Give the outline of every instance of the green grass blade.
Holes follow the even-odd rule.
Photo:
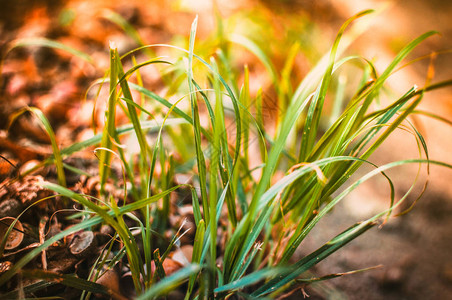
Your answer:
[[[53,285],[56,283],[54,282],[43,281],[45,280],[34,283],[30,284],[23,287],[23,292],[25,295],[33,293]],[[7,300],[17,300],[19,296],[21,291],[18,289],[12,291],[1,295],[2,299]]]
[[[111,10],[107,9],[105,9],[102,14],[103,17],[108,20],[114,23],[124,30],[125,33],[130,37],[140,46],[144,46],[145,44],[136,29],[125,19],[119,14]],[[145,49],[146,53],[148,56],[152,56],[153,54],[149,49]]]
[[[111,290],[104,286],[100,284],[77,277],[74,275],[65,274],[61,274],[54,272],[35,269],[36,270],[22,270],[21,273],[25,278],[42,279],[48,281],[65,285],[69,287],[75,288],[80,290],[98,294],[109,295],[113,296],[115,293]]]
[[[360,110],[360,113],[358,117],[358,121],[363,118],[369,107],[371,103],[378,93],[383,84],[392,73],[398,64],[417,46],[423,41],[429,37],[437,33],[438,32],[432,31],[423,34],[411,42],[407,45],[399,52],[395,58],[376,81],[373,86],[372,91],[366,99],[363,104]]]
[[[134,132],[138,140],[140,148],[140,155],[139,159],[140,163],[140,169],[142,186],[145,186],[147,170],[147,161],[148,147],[143,130],[142,130],[140,122],[135,106],[131,105],[127,101],[127,111],[129,115],[131,122],[134,127]],[[121,86],[122,92],[125,98],[133,100],[132,94],[129,87],[117,49],[115,48],[113,53],[114,57],[113,62],[118,73],[118,78],[120,79],[119,84]]]
[[[121,211],[115,207],[115,201],[112,201],[113,209],[112,213],[115,215],[117,220],[100,206],[88,200],[84,196],[75,193],[67,189],[57,185],[48,183],[44,186],[68,197],[76,201],[95,212],[98,215],[108,224],[116,230],[124,244],[127,250],[126,252],[129,260],[131,272],[135,275],[133,276],[135,288],[139,293],[141,289],[141,285],[139,281],[140,275],[143,273],[141,259],[134,239],[121,217],[117,218],[121,215]]]
[[[133,89],[145,95],[150,98],[155,100],[159,102],[168,108],[170,108],[174,105],[170,103],[170,102],[154,93],[140,86],[133,83],[129,83],[129,86]],[[177,107],[174,107],[173,111],[178,115],[184,119],[189,123],[193,125],[193,119],[188,115]],[[205,129],[201,127],[200,129],[204,136],[206,136],[209,140],[211,139],[210,135]]]
[[[97,145],[101,142],[102,134],[97,134],[90,138],[80,142],[75,143],[68,147],[61,150],[61,154],[64,156],[68,156],[84,149],[91,146]],[[141,121],[140,125],[143,130],[145,129],[151,132],[157,132],[160,130],[161,126],[158,121]],[[133,132],[134,129],[133,124],[124,124],[126,125],[118,126],[115,130],[115,134],[118,136]],[[164,126],[173,126],[187,123],[185,119],[179,118],[172,119],[167,119],[163,125]]]
[[[101,147],[106,149],[113,150],[113,144],[112,139],[116,139],[115,121],[116,111],[116,90],[117,70],[115,60],[115,46],[113,42],[110,46],[110,73],[108,106],[106,113],[105,124],[103,131],[101,143]],[[101,194],[104,194],[104,187],[108,177],[109,177],[109,167],[111,160],[111,155],[110,151],[101,151],[99,158],[99,174],[100,180]]]
[[[187,71],[188,75],[188,82],[190,94],[190,99],[192,111],[193,126],[195,142],[196,155],[199,181],[200,181],[201,198],[205,220],[209,220],[209,209],[207,192],[206,171],[206,165],[204,156],[203,152],[201,148],[201,129],[199,115],[199,111],[195,92],[195,88],[193,84],[193,54],[197,23],[198,18],[196,17],[192,25],[190,33],[189,46],[188,69]]]
[[[192,264],[187,266],[173,274],[160,281],[135,299],[138,300],[152,299],[161,296],[162,296],[169,292],[173,290],[178,286],[190,276],[200,271],[200,266]]]
[[[213,84],[215,92],[216,103],[215,110],[215,116],[214,139],[212,144],[211,142],[211,153],[214,160],[210,162],[217,165],[216,170],[212,170],[211,173],[215,173],[219,172],[225,188],[226,188],[226,200],[228,211],[228,217],[232,227],[235,228],[237,223],[237,215],[235,201],[235,196],[234,187],[232,182],[233,174],[233,167],[231,164],[231,158],[229,154],[229,148],[227,132],[225,125],[225,119],[223,103],[223,97],[222,97],[220,80],[216,74],[218,74],[218,68],[214,59],[212,57],[211,65],[214,71],[213,77]],[[241,150],[239,149],[235,149],[234,158],[239,157],[239,153],[236,152]],[[215,219],[218,214],[214,212]],[[221,210],[221,207],[217,208]]]
[[[367,222],[359,223],[351,227],[331,240],[320,248],[299,261],[292,266],[290,266],[288,271],[283,271],[251,294],[253,296],[259,297],[273,292],[277,290],[295,279],[313,266],[344,246],[351,241],[373,227],[375,223],[368,221]]]
[[[66,186],[66,180],[64,172],[64,168],[61,155],[55,135],[50,123],[43,113],[37,108],[31,107],[27,109],[29,109],[40,121],[43,127],[49,136],[51,142],[53,154],[54,154],[56,167],[57,169],[57,173],[58,183],[63,186]]]
[[[306,76],[302,83],[299,87],[298,92],[295,93],[285,116],[276,140],[271,150],[260,181],[253,196],[250,206],[250,213],[249,218],[254,218],[254,216],[258,200],[262,195],[270,182],[271,177],[276,167],[277,162],[284,147],[288,136],[300,114],[309,103],[309,96],[311,88],[314,85],[321,79],[319,70],[314,69],[313,72]],[[372,11],[368,10],[360,13],[349,19],[353,20],[360,16],[370,13]],[[339,39],[337,39],[338,44]]]
[[[188,66],[188,80],[190,95],[190,99],[192,114],[197,164],[198,170],[198,177],[200,182],[200,186],[204,217],[209,225],[207,229],[209,232],[209,228],[215,228],[217,227],[213,224],[216,214],[210,210],[212,206],[215,211],[216,206],[208,195],[207,190],[207,169],[204,154],[202,150],[201,129],[197,97],[195,93],[196,87],[193,75],[193,66],[194,48],[196,33],[198,19],[197,15],[192,24],[189,41]],[[215,245],[216,239],[212,240],[211,249],[211,259],[210,263],[215,269],[215,255],[216,247],[212,246]],[[207,280],[207,285],[203,288],[209,295],[210,293],[212,280]],[[210,229],[210,233],[209,236],[214,235],[216,236],[216,231],[214,234],[212,229]],[[215,124],[215,122],[211,117],[211,122]],[[216,183],[212,183],[211,187]]]
[[[338,51],[339,43],[345,31],[349,24],[358,18],[370,13],[373,10],[368,10],[360,13],[349,19],[343,24],[338,33],[334,42],[331,50],[327,68],[325,72],[319,88],[315,93],[308,111],[301,140],[300,152],[298,161],[302,162],[306,161],[307,155],[312,149],[318,133],[318,128],[325,98],[331,79],[334,66],[334,62]]]
[[[256,243],[250,253],[246,258],[245,260],[236,273],[233,273],[232,280],[232,282],[242,277],[245,273],[248,268],[258,252],[263,250],[260,247],[264,244],[262,243]]]
[[[162,263],[163,262],[160,257],[160,253],[158,247],[154,252],[154,256],[153,260],[155,265],[155,269],[154,278],[157,276],[158,278],[163,279],[166,277],[165,271],[164,271]]]
[[[222,293],[237,290],[259,282],[267,278],[269,278],[277,274],[277,273],[281,271],[277,268],[271,268],[267,269],[263,269],[252,273],[244,277],[219,287],[214,290],[215,293]]]
[[[228,41],[244,47],[254,54],[261,61],[265,67],[270,76],[273,83],[276,89],[278,89],[278,74],[273,64],[270,59],[266,54],[255,42],[248,38],[242,35],[237,34],[233,34],[228,37]]]
[[[91,64],[94,64],[94,60],[87,54],[81,51],[75,49],[59,42],[40,37],[29,37],[31,38],[26,38],[15,40],[11,42],[8,49],[6,53],[8,53],[15,48],[22,47],[36,46],[47,47],[62,50],[67,52]]]
[[[202,216],[199,204],[199,201],[196,190],[197,189],[191,188],[192,202],[194,217],[196,225],[197,227],[202,218]]]
[[[276,195],[295,181],[302,176],[325,165],[331,164],[337,162],[352,160],[360,160],[359,158],[342,156],[343,157],[329,157],[304,166],[297,170],[285,176],[276,183],[262,196],[258,205],[258,210],[260,214],[257,220],[251,226],[250,232],[241,243],[241,248],[232,247],[237,241],[239,235],[233,235],[230,242],[231,246],[226,248],[225,257],[225,266],[229,265],[233,251],[240,251],[235,254],[235,263],[231,265],[230,277],[225,277],[225,279],[230,279],[235,278],[240,271],[241,266],[247,255],[255,243],[257,238],[264,227],[268,222],[271,214],[276,203],[271,201]],[[239,224],[245,226],[246,219]]]
[[[166,47],[176,49],[183,52],[189,54],[189,64],[190,66],[190,61],[193,62],[193,58],[195,58],[208,68],[211,72],[217,76],[224,87],[233,104],[236,120],[236,149],[240,149],[241,145],[241,136],[242,132],[241,127],[241,118],[239,109],[239,105],[237,99],[232,90],[221,75],[215,72],[212,66],[200,57],[192,52],[186,50],[179,47],[165,44],[157,44],[153,45],[150,45],[137,48],[123,55],[125,57],[143,49],[150,47]],[[233,171],[238,159],[238,154],[241,152],[237,150],[233,159]],[[192,80],[193,76],[192,72],[188,72],[188,77],[192,76],[189,80],[189,88],[194,81]],[[197,31],[192,29],[191,33],[195,33]],[[194,94],[191,91],[190,94]],[[206,136],[209,138],[209,135]],[[194,40],[193,45],[194,47]]]
[[[31,112],[40,122],[42,129],[46,132],[49,137],[51,143],[53,154],[54,161],[56,166],[57,172],[58,183],[63,186],[66,186],[66,180],[64,171],[64,167],[60,150],[59,149],[55,134],[49,121],[42,112],[41,110],[35,107],[28,107],[19,111],[11,116],[10,120],[10,124],[15,121],[18,117],[27,111]]]
[[[216,208],[218,197],[218,177],[220,165],[221,143],[221,136],[223,133],[223,108],[222,97],[219,82],[214,76],[213,85],[215,92],[215,125],[213,128],[213,141],[210,145],[210,167],[209,174],[210,172],[209,191],[209,214],[210,242],[211,240],[210,249],[210,266],[213,270],[216,266],[217,234],[217,224],[216,220],[217,212]],[[216,64],[213,58],[211,64],[216,67]]]
[[[247,115],[250,105],[249,78],[249,70],[247,66],[245,66],[244,71],[244,81],[239,98],[239,102],[241,103],[242,127],[243,133],[243,147],[244,165],[249,167],[249,137],[250,133],[249,129],[250,125],[250,116]]]
[[[201,259],[202,255],[202,251],[204,247],[204,238],[206,229],[205,226],[204,220],[201,219],[197,225],[197,226],[194,243],[193,244],[192,263],[197,264],[202,264]],[[197,275],[197,273],[195,273],[190,276],[186,295],[185,299],[189,299],[190,296],[193,290],[193,289]]]
[[[422,110],[413,110],[412,114],[418,114],[430,117],[431,118],[444,123],[450,126],[452,126],[452,121],[449,120],[434,113]]]
[[[354,148],[353,153],[360,153],[363,148],[370,142],[383,127],[379,125],[387,124],[396,113],[398,113],[414,94],[416,90],[416,87],[413,87],[404,95],[397,101],[392,105],[381,112],[377,112],[377,115],[381,113],[381,116],[376,123],[376,126],[372,127],[357,144]]]

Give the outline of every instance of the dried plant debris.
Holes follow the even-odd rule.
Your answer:
[[[27,206],[32,204],[39,200],[54,194],[41,186],[45,179],[39,175],[31,175],[19,180],[14,181],[10,184],[4,185],[0,191],[0,201],[8,201],[8,199],[15,199],[19,201],[22,205]]]

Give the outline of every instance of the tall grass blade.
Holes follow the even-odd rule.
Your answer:
[[[196,17],[192,24],[190,33],[189,46],[188,69],[187,71],[188,75],[188,82],[190,94],[190,99],[192,114],[193,126],[195,142],[196,155],[201,194],[201,198],[205,220],[209,220],[209,211],[207,191],[206,171],[206,167],[204,155],[201,146],[201,135],[198,103],[197,102],[197,98],[195,93],[195,88],[193,84],[193,54],[197,23],[198,18]]]
[[[204,240],[205,230],[206,232],[205,224],[203,219],[201,219],[197,225],[194,243],[193,244],[192,263],[202,265],[201,256],[202,256],[202,252],[204,245]],[[197,273],[193,273],[190,277],[186,294],[185,299],[189,299],[193,289],[197,275]]]
[[[19,116],[28,111],[32,113],[40,122],[41,127],[42,127],[49,137],[51,143],[55,165],[56,165],[58,182],[61,186],[66,186],[66,179],[64,171],[64,167],[62,158],[56,138],[55,134],[49,121],[46,117],[41,110],[35,107],[26,107],[11,116],[10,121],[10,126]]]
[[[115,120],[116,112],[116,92],[117,70],[115,60],[115,49],[116,47],[114,43],[110,43],[110,85],[109,90],[108,107],[106,112],[105,121],[105,125],[103,130],[101,143],[101,147],[107,149],[112,150],[113,146],[112,140],[116,140]],[[99,174],[100,180],[101,194],[104,194],[104,187],[108,177],[109,177],[109,167],[111,160],[111,153],[108,151],[101,151],[99,158]]]
[[[104,286],[91,281],[86,280],[72,275],[65,274],[61,274],[54,272],[35,269],[36,270],[22,270],[21,273],[24,277],[29,278],[43,279],[52,282],[62,284],[66,286],[93,293],[106,295],[117,296],[116,293]]]
[[[360,224],[356,224],[334,238],[317,250],[302,259],[293,265],[289,267],[289,270],[281,272],[250,295],[258,297],[277,291],[280,288],[289,283],[316,264],[324,259],[340,248],[341,248],[354,239],[373,227],[375,223],[367,221]]]
[[[146,182],[145,174],[147,173],[147,167],[146,169],[147,161],[148,147],[138,116],[135,106],[130,104],[131,103],[127,102],[127,111],[132,124],[134,127],[134,132],[138,140],[140,148],[140,154],[139,158],[140,164],[140,170],[142,186],[146,186],[145,182]],[[117,72],[118,78],[120,79],[119,84],[120,85],[125,98],[133,100],[133,98],[127,81],[125,75],[121,61],[116,47],[113,51],[114,58],[112,61]]]

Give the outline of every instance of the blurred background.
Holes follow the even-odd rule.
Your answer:
[[[421,34],[430,30],[436,30],[441,34],[431,37],[412,52],[407,62],[419,57],[427,57],[409,65],[392,76],[388,86],[400,95],[414,84],[423,87],[431,60],[428,56],[435,51],[433,83],[452,78],[452,21],[452,1],[430,0],[373,1],[369,0],[182,0],[178,1],[146,0],[109,1],[105,0],[34,0],[0,0],[0,46],[4,56],[10,42],[21,38],[44,37],[55,40],[90,54],[95,60],[94,67],[65,53],[47,48],[19,49],[8,53],[2,71],[3,76],[0,109],[0,129],[5,129],[9,115],[24,105],[34,105],[42,109],[55,127],[62,144],[92,136],[89,127],[92,104],[80,101],[91,82],[102,76],[109,63],[108,51],[109,41],[115,41],[120,53],[124,53],[142,44],[166,43],[186,48],[191,24],[195,16],[199,15],[198,34],[195,52],[205,58],[213,54],[220,31],[226,35],[240,34],[255,42],[265,51],[277,69],[281,70],[292,46],[298,44],[291,78],[294,83],[299,81],[329,49],[338,30],[345,20],[361,10],[373,8],[375,13],[360,20],[350,30],[355,38],[345,50],[347,54],[359,54],[373,61],[381,73],[402,47]],[[452,197],[451,173],[444,169],[432,167],[428,190],[410,213],[390,220],[386,225],[360,238],[319,265],[314,271],[319,275],[343,272],[383,264],[381,268],[358,274],[346,276],[313,286],[307,291],[311,299],[452,299]],[[382,182],[373,181],[365,185],[347,199],[326,218],[301,247],[299,254],[307,253],[353,222],[370,216],[387,208],[389,199]],[[278,111],[271,102],[275,97],[271,79],[264,64],[253,54],[239,47],[231,50],[235,69],[241,70],[245,64],[249,66],[251,91],[255,93],[262,87],[269,112],[269,120],[274,119]],[[427,140],[431,158],[451,163],[452,131],[451,126],[433,119],[420,116],[413,120]],[[371,160],[379,164],[399,159],[418,157],[417,148],[412,137],[402,132],[392,137]],[[421,105],[422,109],[452,120],[452,88],[446,88],[428,94]],[[397,194],[403,195],[412,183],[416,170],[407,168],[396,172]],[[143,74],[143,81],[155,91],[164,93],[159,74],[151,70]],[[19,135],[28,135],[39,140],[39,134],[24,126],[17,129]]]

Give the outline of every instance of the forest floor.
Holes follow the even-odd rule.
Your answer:
[[[375,228],[317,266],[314,271],[322,275],[381,265],[376,269],[323,282],[306,289],[311,299],[452,299],[452,189],[450,172],[432,166],[429,186],[423,197],[408,214],[390,220],[380,229]],[[52,153],[46,134],[39,130],[33,120],[21,118],[7,131],[8,119],[14,112],[27,105],[38,106],[50,120],[62,145],[83,139],[90,135],[89,127],[91,106],[76,105],[91,81],[104,75],[77,60],[59,54],[59,60],[53,60],[55,52],[40,48],[29,53],[18,51],[10,53],[2,68],[2,83],[0,95],[0,154],[24,171]],[[13,39],[34,36],[55,37],[78,49],[90,49],[100,65],[104,62],[108,65],[107,38],[116,38],[126,49],[130,40],[121,36],[113,26],[93,21],[96,15],[110,1],[93,1],[93,5],[83,1],[34,1],[31,7],[26,0],[10,1],[0,13],[0,32],[2,48]],[[418,49],[414,56],[428,54],[431,50],[452,50],[452,24],[450,20],[452,5],[441,1],[419,1],[398,1],[376,17],[369,30],[376,34],[362,36],[352,48],[366,57],[378,57],[382,62],[394,56],[393,49],[428,30],[435,29],[443,34]],[[352,223],[384,210],[389,204],[383,181],[371,181],[336,207],[330,216],[325,218],[300,248],[298,255],[308,253]],[[200,20],[205,19],[205,28],[209,28],[209,10],[196,10],[174,13],[179,23],[171,23],[165,13],[170,9],[158,1],[145,9],[139,1],[128,1],[118,12],[137,25],[147,43],[167,43],[175,34],[186,34],[195,13],[200,13]],[[295,1],[331,40],[341,23],[359,10],[377,5],[379,1],[335,1],[331,3],[325,0],[307,4],[303,1]],[[26,182],[7,188],[0,186],[0,217],[16,216],[28,201],[44,196],[45,192],[35,188],[33,180],[39,180],[46,176],[56,176],[55,171],[49,168]],[[432,159],[450,162],[450,156],[452,129],[436,121],[419,117],[418,121],[426,136]],[[430,94],[422,107],[449,119],[452,114],[452,90],[449,88]],[[390,141],[372,158],[377,163],[384,163],[410,155],[415,158],[418,153],[403,148],[394,150]],[[398,74],[401,82],[417,82],[421,87],[428,63],[419,63]],[[77,19],[78,24],[67,29],[55,24],[63,11],[70,6],[86,13],[84,17]],[[437,80],[451,78],[452,54],[439,55],[435,64]],[[399,178],[396,193],[400,197],[409,189],[415,170],[407,169],[395,174]],[[1,161],[0,180],[4,181],[17,175],[18,170]],[[94,160],[81,158],[76,164],[89,169]],[[408,146],[410,137],[400,133],[392,139],[405,141]],[[228,13],[240,9],[240,5],[228,4]],[[74,186],[80,181],[80,177],[68,178],[68,183]],[[278,5],[277,1],[263,1],[270,9]],[[276,12],[281,14],[292,9],[291,3]],[[22,200],[17,203],[8,200],[15,197]],[[407,87],[402,84],[396,90],[404,91]],[[416,200],[410,197],[409,203]]]

